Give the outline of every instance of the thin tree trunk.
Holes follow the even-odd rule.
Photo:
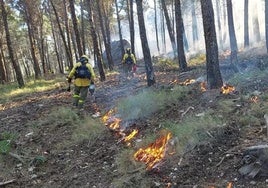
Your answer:
[[[157,16],[157,11],[156,0],[154,0],[154,10],[155,16],[154,14],[155,18],[155,21],[154,19],[155,25],[155,35],[157,44],[157,48],[159,54],[160,52],[159,41],[158,30],[158,26],[157,21],[158,23]]]
[[[133,0],[129,0],[129,23],[130,33],[131,49],[133,54],[135,54],[135,34],[134,23],[134,19],[133,4]]]
[[[4,57],[1,55],[3,54],[2,49],[2,43],[1,41],[0,48],[1,46],[0,51],[0,83],[3,84],[7,82],[8,81],[7,78],[6,69],[5,71]]]
[[[161,22],[161,34],[162,44],[163,52],[166,53],[166,39],[165,28],[164,15],[162,10],[160,13],[161,14],[160,18]]]
[[[249,17],[248,12],[248,2],[249,4],[248,0],[244,0],[244,46],[245,48],[249,46],[249,29],[248,24],[249,26],[248,19],[248,15]]]
[[[77,53],[73,50],[72,49],[72,41],[71,43],[72,34],[69,22],[68,9],[69,5],[68,7],[66,0],[63,0],[64,8],[64,19],[65,27],[66,33],[65,31],[66,38],[66,40],[64,36],[63,40],[64,38],[64,43],[66,43],[67,47],[66,51],[67,49],[69,53],[70,54],[66,54],[70,64],[71,69],[72,68],[74,63],[73,60],[72,50],[73,51],[74,51],[74,53],[77,60],[78,58]],[[70,56],[70,60],[69,58],[68,56]]]
[[[3,84],[8,81],[7,78],[6,70],[5,65],[4,54],[3,50],[3,46],[2,37],[0,39],[0,83]]]
[[[183,23],[181,9],[181,0],[176,0],[175,3],[175,12],[176,24],[177,42],[177,49],[179,65],[181,71],[184,72],[187,70],[187,66],[184,49],[183,34]]]
[[[113,60],[112,58],[111,49],[107,41],[106,32],[105,33],[103,18],[105,19],[109,19],[103,16],[105,15],[103,15],[101,10],[100,1],[98,1],[96,2],[97,6],[97,10],[99,17],[98,15],[99,19],[99,22],[100,26],[103,39],[106,53],[106,55],[108,63],[109,70],[112,71],[114,66]]]
[[[231,59],[230,57],[232,67],[234,71],[234,72],[238,72],[237,63],[237,52],[238,50],[236,36],[234,26],[233,15],[232,4],[232,0],[226,0],[227,4],[227,9],[228,21],[229,35],[231,50]]]
[[[64,47],[67,57],[67,59],[70,64],[70,70],[73,66],[73,60],[71,52],[71,46],[68,46],[66,41],[64,33],[60,24],[60,22],[58,14],[53,2],[54,1],[50,1],[54,12],[57,24],[60,32],[60,36],[61,36]],[[67,29],[67,36],[69,35],[69,31]],[[65,3],[65,0],[64,1]]]
[[[166,5],[165,0],[161,0],[161,2],[163,10],[165,17],[167,27],[171,43],[174,54],[176,51],[176,43],[174,34],[172,29],[170,20],[167,9]]]
[[[146,30],[144,21],[143,8],[142,4],[142,0],[136,0],[137,7],[137,11],[139,26],[140,36],[142,47],[143,54],[144,58],[146,71],[147,81],[147,85],[150,86],[154,85],[155,83],[155,78],[152,63],[150,51],[146,34]]]
[[[121,28],[121,23],[119,14],[119,10],[117,0],[115,0],[116,13],[117,17],[117,21],[119,34],[120,43],[121,47],[120,45],[121,49],[121,55],[123,58],[124,51],[124,47]]]
[[[261,41],[261,37],[259,24],[258,15],[258,9],[257,4],[254,0],[253,4],[254,2],[253,11],[254,9],[254,13],[252,17],[253,29],[254,36],[255,38],[255,42],[257,42],[257,43]]]
[[[195,9],[196,8],[195,5],[195,0],[192,0],[191,12],[192,18],[192,34],[194,46],[195,44],[198,40],[199,39],[198,32],[197,21]]]
[[[85,26],[84,15],[85,17],[84,12],[84,5],[83,0],[80,0],[81,16],[81,39],[82,53],[85,54],[86,52],[85,36]]]
[[[208,88],[211,89],[216,89],[221,88],[223,84],[221,75],[219,67],[218,52],[217,40],[216,35],[215,25],[213,8],[212,1],[210,0],[201,0],[201,6],[203,22],[204,34],[205,38],[206,52],[206,56],[207,78]]]
[[[83,55],[83,52],[81,43],[80,32],[79,34],[77,19],[75,11],[74,0],[69,0],[70,9],[71,13],[71,15],[73,26],[75,36],[76,46],[78,51],[79,57]]]
[[[220,47],[220,49],[223,49],[223,45],[222,34],[221,21],[221,17],[220,15],[221,11],[219,3],[220,5],[220,1],[217,0],[216,2],[217,14],[218,32],[219,33],[218,37],[219,41],[218,43]]]
[[[99,47],[98,40],[98,39],[94,25],[92,11],[92,2],[91,0],[87,0],[88,4],[89,23],[91,35],[93,43],[94,51],[94,55],[96,55],[96,59],[99,72],[100,76],[100,81],[105,81],[106,79],[105,73],[103,68],[103,64]]]
[[[9,53],[9,56],[12,64],[15,71],[17,81],[20,88],[21,88],[25,86],[22,73],[20,67],[17,63],[14,57],[14,53],[13,51],[11,39],[9,31],[9,26],[7,20],[7,14],[4,1],[2,0],[0,0],[1,8],[1,12],[4,25],[6,36],[6,40]]]
[[[266,47],[268,53],[268,0],[265,0],[265,28],[266,42]]]

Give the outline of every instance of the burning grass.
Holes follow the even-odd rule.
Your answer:
[[[152,143],[148,146],[144,148],[140,148],[139,150],[135,152],[134,157],[136,161],[139,161],[145,163],[147,167],[145,168],[148,170],[150,170],[155,167],[158,163],[162,161],[165,156],[167,148],[168,141],[171,139],[171,134],[170,132],[165,135],[163,135],[154,142]]]

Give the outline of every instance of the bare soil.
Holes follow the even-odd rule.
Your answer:
[[[1,105],[0,124],[0,132],[14,132],[18,137],[14,146],[17,155],[13,156],[8,155],[2,156],[0,166],[0,187],[12,188],[17,187],[94,187],[99,188],[112,187],[111,182],[115,179],[120,179],[121,175],[117,171],[115,163],[115,156],[126,146],[122,143],[118,143],[118,137],[109,129],[93,143],[86,141],[75,145],[71,144],[60,150],[55,147],[60,143],[67,142],[71,137],[74,127],[60,124],[56,126],[44,125],[33,127],[29,124],[44,118],[50,113],[51,109],[61,106],[71,109],[71,92],[66,92],[66,84],[50,91],[35,93],[17,100],[13,100]],[[238,173],[244,148],[250,146],[267,142],[266,133],[262,127],[266,124],[262,119],[259,124],[240,127],[237,116],[244,116],[251,102],[241,104],[238,99],[240,94],[236,93],[229,95],[221,95],[219,91],[212,91],[200,92],[198,84],[192,84],[192,91],[188,93],[187,100],[179,101],[168,107],[165,112],[157,112],[146,118],[137,120],[131,125],[137,127],[140,131],[139,138],[145,130],[159,131],[159,119],[170,119],[180,122],[183,112],[187,115],[201,112],[207,109],[218,110],[217,102],[225,98],[233,100],[234,108],[230,114],[230,120],[226,126],[208,132],[211,138],[190,149],[182,155],[175,154],[166,156],[158,167],[145,173],[143,178],[148,178],[152,180],[150,187],[192,187],[213,187],[218,188],[227,186],[231,181],[233,187],[268,187],[267,177],[258,177],[254,179],[247,179]],[[105,81],[96,83],[97,87],[95,95],[96,101],[88,100],[82,118],[98,113],[103,114],[117,105],[117,100],[136,93],[147,87],[144,69],[140,66],[134,79],[127,81],[122,81],[120,74],[109,75]],[[155,72],[157,84],[153,87],[157,89],[170,88],[187,79],[195,79],[205,75],[203,71],[197,73],[194,68],[181,75],[177,70],[160,70],[156,68]],[[253,79],[239,87],[240,91],[251,93],[256,90],[263,93],[267,92],[268,78],[259,82]],[[254,56],[244,55],[239,57],[239,62],[244,64],[244,69],[250,67],[245,63],[252,62],[258,65],[261,61],[266,61],[267,56],[262,53]],[[126,182],[125,187],[147,187],[129,178]],[[41,164],[34,156],[45,156],[46,162]],[[229,77],[232,73],[226,69],[224,73]],[[135,168],[128,176],[135,176]],[[220,64],[226,64],[224,57]]]

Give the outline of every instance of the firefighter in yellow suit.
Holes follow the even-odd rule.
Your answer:
[[[122,62],[124,70],[125,76],[127,79],[129,75],[133,77],[134,70],[136,69],[136,59],[134,54],[132,53],[130,48],[127,48],[123,57]]]
[[[70,83],[71,83],[72,78],[74,77],[74,86],[73,101],[73,105],[76,106],[81,109],[82,108],[88,95],[89,85],[91,89],[96,87],[95,86],[94,84],[95,78],[95,74],[93,69],[90,63],[89,64],[89,59],[86,55],[82,55],[78,62],[77,61],[69,74],[67,78],[69,84]],[[87,70],[82,70],[82,72],[86,72],[85,75],[87,76],[79,76],[79,70],[81,70],[82,65],[85,65],[86,68],[85,69],[87,68]]]

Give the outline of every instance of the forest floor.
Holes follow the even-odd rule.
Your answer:
[[[55,122],[43,123],[52,110],[58,107],[71,108],[71,92],[66,92],[66,85],[62,84],[56,89],[48,91],[36,93],[13,100],[1,105],[0,124],[0,133],[7,132],[17,133],[18,136],[14,144],[13,155],[2,155],[0,159],[0,187],[12,188],[17,187],[85,187],[107,188],[117,187],[110,184],[116,180],[124,177],[124,187],[161,187],[169,188],[173,187],[192,188],[204,187],[208,188],[233,187],[268,187],[268,177],[258,177],[251,179],[243,177],[239,174],[238,170],[241,165],[242,152],[245,147],[266,143],[267,137],[264,127],[265,121],[260,118],[258,123],[245,126],[240,126],[237,116],[246,116],[252,102],[240,102],[240,92],[251,94],[257,91],[261,95],[268,92],[268,75],[266,79],[260,80],[252,78],[240,85],[238,91],[228,95],[223,95],[219,92],[214,90],[199,92],[199,85],[195,84],[191,86],[193,90],[188,93],[187,100],[170,106],[164,111],[154,113],[147,117],[136,120],[130,125],[137,127],[140,133],[139,138],[142,139],[142,132],[150,130],[155,133],[162,126],[158,123],[163,119],[170,119],[180,121],[180,119],[189,115],[199,114],[208,109],[214,110],[216,114],[219,107],[217,101],[227,99],[233,103],[233,110],[228,114],[232,120],[228,121],[227,125],[216,130],[211,130],[207,133],[214,139],[206,140],[182,155],[171,155],[164,159],[158,167],[150,171],[145,171],[140,178],[134,177],[140,175],[140,168],[134,169],[123,176],[118,171],[116,163],[116,156],[127,146],[118,139],[114,132],[107,128],[104,134],[98,136],[94,143],[90,143],[86,140],[77,144],[68,143],[72,136],[73,127],[60,124],[55,116]],[[106,112],[116,107],[119,99],[131,96],[147,88],[146,77],[144,70],[141,65],[138,69],[136,76],[130,80],[123,81],[120,74],[114,74],[108,75],[106,81],[96,83],[95,101],[88,98],[83,114],[78,115],[82,118],[89,116],[99,118]],[[167,70],[155,69],[156,84],[153,89],[170,88],[187,79],[197,79],[205,76],[205,67],[196,73],[195,68],[180,75],[177,70]],[[263,49],[256,49],[246,53],[239,53],[239,62],[244,71],[254,65],[255,69],[263,68],[262,65],[267,65],[267,56]],[[229,79],[233,73],[226,67],[223,71],[225,80]],[[150,185],[146,184],[142,185],[143,179],[150,179]],[[267,101],[259,101],[258,106],[267,105]],[[221,57],[221,65],[225,65],[227,60]],[[67,143],[65,147],[58,149],[59,145]],[[38,158],[32,156],[43,156]],[[264,66],[264,71],[268,68]],[[32,124],[42,124],[36,126]]]

